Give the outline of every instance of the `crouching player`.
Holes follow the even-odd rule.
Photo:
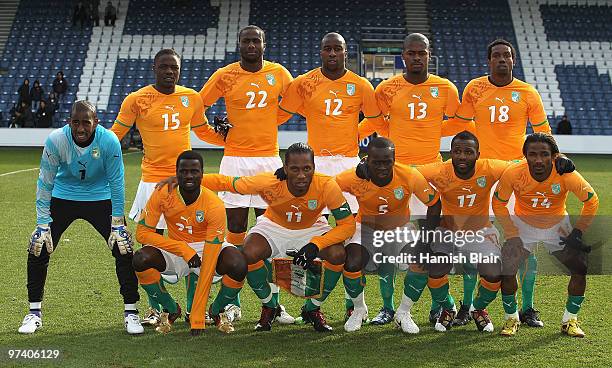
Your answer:
[[[416,169],[405,165],[395,164],[395,145],[387,138],[375,138],[368,144],[368,156],[364,164],[360,164],[358,170],[352,169],[339,174],[335,179],[342,191],[350,193],[356,197],[359,204],[356,229],[353,237],[348,240],[345,248],[347,255],[343,272],[345,290],[351,302],[347,309],[347,318],[344,327],[348,332],[360,329],[368,314],[363,292],[365,285],[364,271],[376,271],[380,278],[392,278],[386,282],[393,282],[398,264],[387,261],[391,259],[398,260],[403,247],[415,239],[411,236],[417,229],[410,221],[410,212],[409,203],[412,194],[428,206],[428,221],[433,217],[439,217],[441,208],[438,193]],[[406,228],[407,239],[397,239],[381,245],[374,242],[374,235],[384,232],[403,231]],[[376,318],[385,318],[384,324],[393,320],[394,310],[392,304],[384,307]],[[366,168],[367,172],[363,173],[362,168]]]
[[[571,275],[568,287],[568,294],[565,312],[562,317],[561,331],[569,336],[584,337],[584,333],[577,320],[577,314],[583,302],[586,287],[587,259],[586,254],[591,250],[582,241],[582,235],[591,223],[597,211],[599,203],[597,195],[591,186],[577,171],[561,176],[553,170],[553,161],[559,154],[559,150],[553,137],[544,133],[534,133],[527,137],[523,146],[523,153],[526,160],[507,169],[500,179],[494,195],[493,206],[496,218],[501,222],[507,239],[502,249],[502,299],[506,317],[506,321],[501,332],[503,336],[514,336],[520,324],[516,298],[517,285],[516,274],[520,263],[534,251],[538,243],[542,242],[549,252],[568,268]],[[565,207],[568,192],[572,192],[583,204],[580,216],[573,230]],[[511,216],[505,205],[513,192],[516,198],[515,216]]]
[[[181,316],[181,308],[160,283],[161,274],[181,278],[195,272],[199,277],[190,318],[192,335],[199,335],[204,327],[205,310],[214,274],[222,276],[222,283],[219,293],[210,307],[209,314],[220,331],[227,333],[234,331],[231,321],[224,311],[225,306],[236,297],[242,287],[247,271],[247,265],[240,251],[228,243],[223,243],[226,220],[224,204],[213,191],[201,187],[203,172],[203,159],[196,151],[185,151],[179,155],[176,162],[178,187],[171,191],[159,190],[154,192],[148,201],[137,227],[137,240],[146,245],[135,253],[133,262],[139,282],[150,298],[162,305],[163,311],[157,331],[164,333],[169,332],[174,321]],[[156,233],[155,228],[162,214],[166,220],[169,232],[168,238]]]
[[[250,229],[244,243],[243,252],[248,264],[247,282],[262,302],[261,316],[255,328],[258,332],[270,330],[279,307],[278,301],[269,284],[272,280],[271,269],[271,259],[279,257],[287,257],[286,250],[299,249],[294,259],[294,263],[305,268],[310,267],[316,257],[323,259],[323,269],[324,287],[321,296],[316,299],[308,298],[302,308],[301,316],[305,322],[313,324],[315,330],[323,332],[332,330],[319,308],[333,289],[341,276],[345,259],[345,251],[342,243],[355,232],[355,220],[338,184],[331,177],[315,172],[314,153],[308,145],[301,143],[295,143],[286,150],[284,167],[273,173],[264,173],[253,176],[230,177],[218,174],[209,174],[204,177],[203,185],[213,190],[226,191],[242,194],[259,194],[268,205],[264,214],[258,218],[255,226]],[[327,206],[336,220],[336,228],[331,228],[321,213]]]
[[[132,267],[133,243],[124,221],[124,169],[120,144],[116,136],[98,124],[95,105],[81,99],[73,104],[69,124],[52,132],[46,140],[41,161],[36,197],[37,226],[29,242],[27,266],[27,285],[30,308],[19,329],[19,333],[34,333],[42,324],[41,305],[50,257],[65,230],[77,219],[82,219],[90,223],[107,242],[115,261],[116,272],[124,302],[126,331],[131,334],[139,334],[144,331],[138,316],[135,303],[139,300],[137,280]]]

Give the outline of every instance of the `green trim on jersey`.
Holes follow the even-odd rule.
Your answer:
[[[237,176],[233,178],[232,182],[232,186],[235,191],[240,194],[240,193],[237,189],[235,185],[236,181],[240,179],[240,178],[241,177]]]
[[[538,124],[533,124],[532,122],[532,127],[536,127],[541,126],[545,124],[548,124],[548,120],[546,120]]]
[[[366,116],[364,115],[365,118],[371,119],[376,118],[382,115],[382,113],[377,114],[379,115],[373,116]]]
[[[495,198],[502,202],[506,203],[510,200],[503,200],[500,198],[499,197],[497,190],[494,194]]]
[[[152,229],[156,229],[157,228],[147,225],[144,219],[142,219],[137,223],[140,225],[142,225],[148,228]]]
[[[459,115],[456,115],[453,117],[468,121],[472,121],[474,119],[472,118],[466,118]]]
[[[297,114],[294,112],[292,112],[285,109],[279,104],[278,106],[281,110],[286,111],[284,112],[294,115],[292,114]]]
[[[191,126],[191,130],[193,130],[193,129],[201,127],[207,125],[207,123],[204,123],[199,125],[193,126]]]
[[[336,220],[340,220],[352,215],[351,209],[350,208],[347,202],[344,202],[344,204],[337,208],[330,211]]]
[[[212,244],[222,244],[222,240],[221,242],[218,237],[216,237],[211,241],[205,241],[205,243]]]
[[[429,198],[427,202],[423,204],[428,205],[426,204],[433,202],[431,201],[435,198],[435,194],[428,194],[428,198]]]
[[[594,195],[594,193],[590,192],[588,192],[587,200],[586,198],[583,202],[586,202],[590,200]]]
[[[115,123],[119,124],[120,125],[125,127],[130,128],[133,126],[131,125],[127,125],[120,121],[116,119],[115,118]]]

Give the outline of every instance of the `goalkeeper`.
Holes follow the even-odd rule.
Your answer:
[[[52,132],[46,140],[42,156],[36,194],[37,226],[29,241],[27,267],[27,285],[30,308],[19,329],[19,333],[33,333],[42,326],[41,306],[50,255],[56,248],[63,233],[75,219],[82,219],[90,223],[106,241],[115,260],[116,272],[124,302],[124,319],[127,333],[138,334],[143,332],[136,309],[136,303],[139,299],[137,279],[132,266],[133,242],[124,221],[124,168],[120,143],[115,135],[98,124],[95,105],[82,100],[73,104],[69,124]]]

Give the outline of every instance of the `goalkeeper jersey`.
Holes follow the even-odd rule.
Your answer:
[[[46,140],[41,160],[39,177],[37,183],[36,203],[38,224],[45,224],[54,221],[50,216],[50,203],[51,197],[76,201],[85,201],[112,200],[112,216],[124,217],[124,168],[120,143],[115,135],[100,125],[96,127],[92,143],[84,148],[77,146],[72,137],[70,125],[66,125],[62,128],[53,131]]]

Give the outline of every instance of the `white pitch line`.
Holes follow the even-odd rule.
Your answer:
[[[6,176],[19,173],[31,171],[38,170],[40,169],[37,167],[34,168],[32,168],[20,170],[4,173],[0,174],[0,177]]]

